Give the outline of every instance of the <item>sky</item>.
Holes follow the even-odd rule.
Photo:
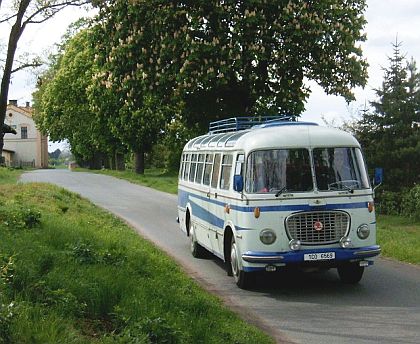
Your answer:
[[[354,89],[356,100],[348,105],[342,97],[334,96],[327,96],[319,86],[314,83],[309,83],[312,93],[306,105],[306,110],[301,116],[301,120],[316,122],[324,125],[323,117],[329,123],[339,124],[346,120],[350,120],[352,116],[357,116],[365,106],[369,106],[369,102],[375,99],[374,89],[381,86],[384,73],[382,69],[389,66],[388,57],[392,56],[393,50],[392,45],[398,36],[398,41],[402,43],[401,51],[409,59],[414,58],[417,62],[420,70],[420,0],[367,0],[368,7],[365,13],[365,17],[368,23],[365,28],[367,35],[367,41],[362,44],[364,55],[369,64],[369,78],[365,89],[359,88]],[[31,51],[45,57],[53,48],[54,44],[59,43],[68,25],[87,13],[83,10],[71,8],[65,10],[54,18],[44,23],[31,26],[24,33],[19,44],[21,50]],[[24,105],[26,101],[32,102],[31,95],[35,88],[36,76],[24,72],[16,74],[13,78],[9,93],[9,99],[17,99],[19,104]],[[0,29],[0,43],[5,44],[5,35],[9,29],[3,25]],[[48,146],[50,151],[62,146],[52,143]]]

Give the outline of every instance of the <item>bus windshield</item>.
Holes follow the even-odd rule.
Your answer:
[[[316,180],[318,190],[323,191],[346,190],[351,191],[357,189],[362,189],[369,188],[369,183],[361,151],[357,148],[317,148],[313,150]]]
[[[245,183],[245,191],[249,193],[265,193],[269,192],[278,195],[284,192],[303,192],[313,190],[313,185],[311,173],[309,150],[305,149],[274,149],[268,150],[255,151],[249,154],[247,161],[247,165]]]

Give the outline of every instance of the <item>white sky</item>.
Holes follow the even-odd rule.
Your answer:
[[[365,89],[357,88],[355,91],[356,101],[348,106],[342,97],[327,96],[319,86],[311,83],[312,93],[306,106],[306,110],[302,115],[302,120],[323,123],[321,116],[330,121],[335,121],[339,123],[343,120],[348,119],[366,104],[375,99],[375,95],[373,89],[381,86],[383,75],[382,67],[388,67],[387,56],[391,56],[393,52],[391,43],[395,42],[396,36],[402,43],[401,51],[406,54],[408,60],[412,57],[416,60],[420,70],[420,0],[367,0],[368,8],[365,15],[368,22],[365,28],[367,35],[367,41],[362,45],[364,54],[369,64],[369,79]],[[20,50],[31,51],[38,54],[46,56],[54,44],[60,42],[62,36],[65,32],[68,25],[87,12],[71,8],[65,10],[54,18],[40,25],[36,24],[26,29],[19,44]],[[9,93],[9,99],[18,99],[18,103],[24,105],[26,101],[31,101],[31,95],[35,88],[36,78],[25,73],[17,73],[13,78]],[[0,29],[0,43],[5,45],[5,36],[10,29],[2,25]],[[53,150],[58,146],[52,143],[49,148]]]

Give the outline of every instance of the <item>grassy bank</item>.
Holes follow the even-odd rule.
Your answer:
[[[411,219],[400,216],[378,215],[377,218],[377,224],[378,228],[377,233],[377,240],[382,249],[382,255],[388,257],[402,261],[415,264],[420,264],[420,223],[417,222]]]
[[[167,256],[148,242],[140,238],[135,232],[113,216],[99,209],[77,195],[54,186],[42,184],[2,184],[0,191],[0,343],[273,343],[272,339],[239,319],[236,315],[224,308],[218,299],[204,292]]]

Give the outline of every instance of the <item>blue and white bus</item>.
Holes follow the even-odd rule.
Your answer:
[[[319,126],[313,123],[297,122],[292,118],[248,118],[244,117],[225,120],[211,123],[209,134],[194,138],[186,144],[182,154],[178,188],[178,210],[180,227],[190,238],[192,256],[199,257],[207,250],[226,262],[227,272],[233,276],[237,285],[242,288],[248,288],[254,279],[256,271],[277,271],[283,267],[316,268],[337,268],[340,279],[347,284],[360,282],[365,267],[373,264],[371,258],[380,254],[380,248],[376,243],[376,224],[373,199],[373,195],[360,145],[352,135],[341,130]]]

